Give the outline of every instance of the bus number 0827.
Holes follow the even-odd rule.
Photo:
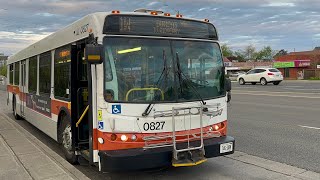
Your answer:
[[[163,130],[163,129],[165,122],[166,121],[162,121],[160,122],[151,122],[149,123],[147,122],[143,124],[143,128],[145,131],[149,131],[150,129],[150,131],[159,130]]]

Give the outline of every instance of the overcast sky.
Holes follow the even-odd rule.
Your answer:
[[[274,49],[278,50],[283,49],[290,51],[310,50],[316,46],[320,46],[320,0],[160,0],[156,1],[148,0],[0,0],[0,52],[10,55],[54,32],[82,17],[93,12],[103,11],[110,12],[111,10],[132,11],[139,8],[158,9],[173,13],[177,11],[187,17],[203,19],[207,18],[214,23],[219,32],[221,42],[226,44],[234,50],[242,49],[246,46],[251,44],[259,48],[269,45]]]

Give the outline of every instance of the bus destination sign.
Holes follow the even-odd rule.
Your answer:
[[[160,17],[140,16],[118,15],[112,15],[106,17],[104,28],[104,33],[107,34],[133,35],[154,36],[178,37],[189,38],[208,39],[217,40],[217,34],[215,29],[213,25],[209,23],[190,20],[169,18],[167,17]]]

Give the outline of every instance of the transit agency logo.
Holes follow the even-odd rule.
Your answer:
[[[112,105],[112,114],[121,114],[121,105]]]

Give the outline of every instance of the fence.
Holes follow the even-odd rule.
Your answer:
[[[304,79],[310,79],[312,77],[320,78],[320,69],[305,69],[304,72]]]

